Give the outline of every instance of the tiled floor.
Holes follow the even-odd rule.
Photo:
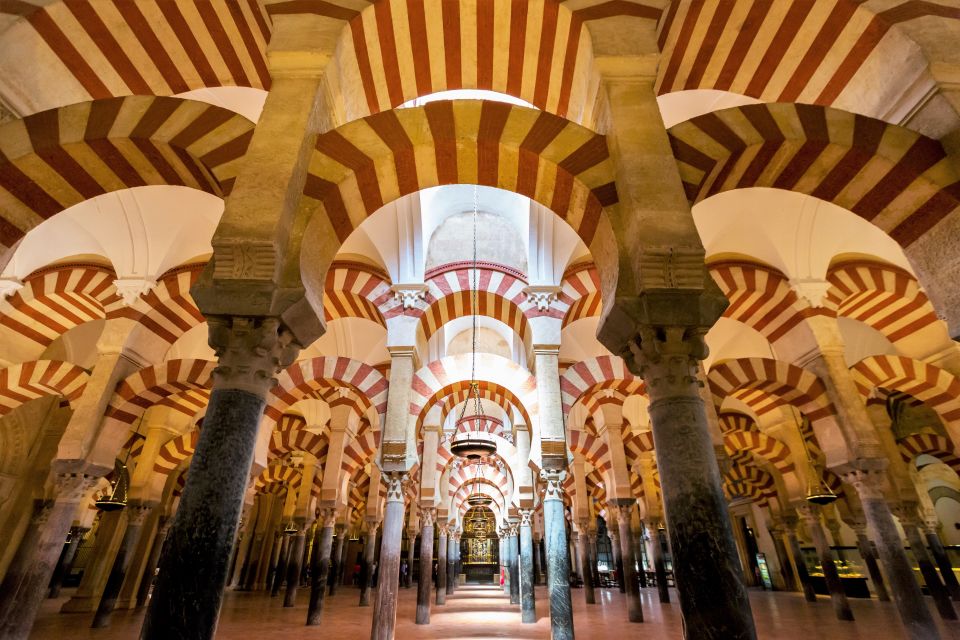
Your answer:
[[[344,587],[336,596],[327,598],[322,626],[304,627],[308,590],[301,590],[297,607],[283,609],[281,598],[270,598],[259,593],[228,592],[218,632],[219,639],[249,640],[281,637],[285,640],[312,639],[365,640],[369,637],[372,608],[358,608],[358,590]],[[526,639],[549,639],[549,626],[545,587],[537,588],[538,623],[521,625],[518,606],[511,606],[500,588],[471,586],[459,589],[444,606],[432,606],[432,625],[420,626],[413,624],[416,589],[401,590],[396,638],[402,640],[410,638],[487,640],[497,638]],[[822,597],[817,604],[806,604],[798,594],[754,592],[751,598],[760,638],[767,640],[810,640],[829,639],[898,640],[905,636],[892,604],[873,601],[851,600],[857,622],[836,622],[828,599]],[[625,602],[619,591],[607,589],[598,592],[600,604],[585,606],[582,589],[573,591],[575,627],[577,640],[620,640],[627,637],[648,638],[681,638],[681,626],[678,603],[659,605],[654,589],[643,590],[645,624],[626,623]],[[96,639],[103,640],[137,638],[143,612],[117,611],[110,629],[89,630],[88,626],[93,614],[58,614],[63,598],[45,603],[31,638],[38,640]],[[960,640],[960,622],[941,625],[943,640]]]

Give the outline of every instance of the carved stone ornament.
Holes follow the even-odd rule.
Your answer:
[[[318,518],[319,526],[324,527],[334,527],[337,516],[337,508],[321,508],[319,511]]]
[[[228,317],[208,317],[209,343],[216,353],[219,364],[213,371],[214,389],[237,389],[264,396],[270,388],[276,385],[275,375],[294,361],[301,347],[293,341],[293,335],[275,318]]]
[[[409,474],[402,472],[385,472],[382,477],[387,489],[386,502],[403,502],[407,483],[409,482]]]
[[[861,500],[880,500],[885,499],[884,490],[887,485],[887,476],[885,470],[881,468],[860,467],[848,470],[840,474],[842,479],[856,489],[857,493]]]
[[[56,495],[56,500],[66,502],[80,502],[97,483],[100,477],[79,473],[58,474],[55,481]]]
[[[563,500],[563,489],[562,485],[566,478],[567,474],[566,470],[551,470],[545,469],[540,471],[540,477],[546,484],[544,497],[544,501],[553,500]]]
[[[0,298],[9,298],[21,290],[24,286],[23,282],[16,278],[8,277],[0,278]]]
[[[421,507],[419,511],[420,512],[421,528],[431,526],[435,523],[437,510],[433,507]]]
[[[268,242],[253,243],[247,242],[242,244],[219,245],[215,247],[214,272],[214,280],[248,279],[257,280],[272,279],[275,269],[275,249],[272,243]]]
[[[636,338],[630,342],[622,355],[630,371],[644,378],[652,399],[658,397],[697,394],[700,383],[698,378],[699,362],[707,357],[709,351],[705,341],[706,329],[698,327],[641,327]]]
[[[532,509],[519,509],[520,521],[520,526],[531,526],[532,524],[533,513],[534,513]]]
[[[415,283],[413,284],[396,284],[391,287],[395,300],[400,302],[404,310],[411,309],[416,309],[420,305],[425,303],[425,299],[428,289],[427,285]]]
[[[556,286],[540,286],[533,285],[526,287],[523,291],[526,296],[526,301],[536,306],[539,312],[544,312],[549,311],[551,304],[557,300],[560,292],[560,287]]]
[[[114,286],[122,299],[125,306],[131,306],[135,304],[140,297],[153,289],[157,285],[156,281],[151,280],[144,278],[129,277],[125,278],[119,278],[113,281]]]

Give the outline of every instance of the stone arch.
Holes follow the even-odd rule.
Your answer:
[[[561,399],[564,414],[568,415],[573,406],[585,395],[608,388],[623,397],[644,392],[645,386],[642,380],[629,372],[623,360],[615,356],[598,356],[589,360],[579,362],[567,368],[560,379]]]
[[[298,489],[302,481],[302,475],[301,471],[285,464],[279,463],[275,463],[266,467],[257,477],[254,482],[254,488],[256,493],[265,493],[278,494],[282,493],[288,489]]]
[[[338,261],[331,266],[327,273],[324,300],[325,317],[328,322],[339,318],[354,317],[365,318],[386,328],[386,321],[396,316],[405,314],[402,302],[396,299],[388,276],[364,264]]]
[[[112,427],[130,425],[151,406],[172,395],[192,389],[207,388],[211,383],[211,376],[216,362],[198,359],[178,359],[142,369],[128,377],[119,384],[105,413],[105,424]]]
[[[600,316],[602,306],[602,298],[599,274],[594,264],[590,263],[584,263],[567,269],[561,282],[561,290],[556,304],[562,315],[562,328],[584,318]]]
[[[14,14],[18,19],[3,32],[5,51],[24,53],[9,56],[2,67],[5,74],[21,81],[30,78],[17,69],[28,63],[41,63],[44,73],[33,79],[37,84],[22,88],[24,94],[46,98],[52,108],[61,99],[42,84],[51,83],[72,102],[130,95],[172,95],[196,89],[231,85],[269,89],[270,76],[266,61],[266,47],[271,35],[271,24],[260,2],[167,2],[163,0],[141,0],[135,3],[85,3],[81,6],[62,0],[42,4],[20,3],[0,12]],[[215,48],[201,46],[199,42],[213,42]],[[42,59],[25,57],[42,52]],[[104,23],[109,24],[109,33],[104,36]]]
[[[600,438],[589,434],[584,431],[570,430],[568,433],[568,448],[574,453],[579,453],[598,470],[601,474],[604,473],[612,467],[612,463],[609,453],[608,445]]]
[[[813,422],[834,415],[833,407],[828,398],[826,388],[816,375],[804,369],[781,361],[765,358],[742,358],[718,363],[713,366],[707,376],[715,404],[719,410],[724,399],[739,390],[758,392],[763,396],[756,398],[743,398],[759,416],[784,404],[793,405]]]
[[[521,412],[520,400],[508,390],[500,386],[483,384],[479,388],[481,399],[490,400],[496,404],[507,413],[511,414],[511,409]],[[445,422],[447,415],[468,398],[469,386],[460,385],[449,393],[441,402],[441,423]]]
[[[298,361],[279,374],[277,386],[270,391],[264,415],[274,421],[278,421],[287,409],[311,391],[324,384],[344,385],[354,390],[366,406],[374,408],[380,417],[380,426],[382,427],[386,410],[388,383],[382,373],[370,365],[350,358],[330,356],[322,356],[310,359]]]
[[[195,429],[169,440],[159,449],[154,466],[154,472],[164,474],[170,474],[180,467],[183,462],[192,457],[199,437],[199,429]]]
[[[175,185],[193,187],[222,197],[230,192],[242,156],[252,135],[254,123],[226,109],[199,102],[168,97],[128,96],[72,105],[35,114],[0,126],[0,207],[4,212],[0,225],[0,247],[6,253],[28,231],[44,220],[81,201],[112,191],[146,185]]]
[[[26,402],[48,395],[62,396],[72,405],[81,395],[89,377],[83,369],[71,363],[48,360],[38,360],[14,365],[0,370],[0,416],[5,415]]]
[[[931,455],[950,467],[960,475],[960,458],[957,454],[957,447],[945,437],[936,434],[924,433],[915,433],[900,439],[897,443],[902,458],[907,462],[911,462],[921,455]]]

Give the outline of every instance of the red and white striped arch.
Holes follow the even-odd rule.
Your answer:
[[[623,360],[616,356],[600,356],[576,363],[565,370],[560,381],[562,407],[565,415],[568,415],[573,406],[579,401],[591,402],[594,409],[603,403],[601,398],[592,399],[589,397],[605,390],[611,390],[622,398],[645,393],[645,387],[643,381],[629,372]]]
[[[729,396],[737,397],[747,403],[759,416],[785,404],[793,405],[813,422],[834,415],[834,409],[827,396],[826,388],[815,374],[791,364],[767,358],[743,358],[714,364],[707,377],[716,406],[719,410],[724,399]]]
[[[28,231],[44,220],[80,202],[109,192],[146,185],[175,185],[192,187],[221,197],[230,191],[241,159],[252,136],[253,123],[226,109],[199,102],[165,97],[129,96],[77,104],[39,113],[0,125],[0,207],[4,213],[0,222],[0,249],[9,249]]]
[[[925,433],[915,433],[898,440],[897,445],[903,459],[908,462],[913,462],[919,455],[929,455],[938,459],[945,464],[951,467],[955,472],[960,473],[960,458],[957,454],[957,447],[946,437],[937,434]]]
[[[168,474],[178,469],[183,462],[192,456],[195,451],[199,435],[199,429],[195,429],[189,432],[173,438],[166,442],[159,450],[154,466],[154,473]]]
[[[38,360],[14,365],[0,370],[0,415],[5,415],[25,403],[44,396],[62,396],[72,405],[81,396],[89,377],[83,369],[71,363],[49,360]]]
[[[939,367],[901,356],[879,355],[865,358],[851,368],[857,388],[865,399],[876,390],[898,391],[912,396],[934,410],[948,426],[960,427],[960,380]]]
[[[623,443],[625,456],[629,467],[634,467],[639,461],[644,453],[650,452],[654,450],[654,444],[652,431],[640,432],[631,431],[629,432],[624,431],[623,436]]]
[[[351,122],[318,136],[303,194],[320,206],[342,243],[370,214],[402,196],[442,184],[479,184],[508,190],[534,199],[563,217],[589,246],[605,207],[618,202],[613,170],[605,137],[545,112],[495,101],[433,101],[422,107],[388,111]]]
[[[298,489],[302,481],[302,473],[300,470],[282,463],[274,463],[265,468],[255,480],[254,485],[255,493],[282,494],[288,489]]]
[[[723,316],[738,321],[756,330],[774,344],[810,316],[829,313],[826,309],[813,309],[805,299],[801,299],[789,284],[786,276],[774,269],[753,262],[714,262],[708,266],[712,276],[730,302]]]
[[[488,400],[496,404],[508,415],[512,417],[517,414],[512,413],[515,409],[518,415],[521,411],[520,400],[509,391],[499,386],[480,383],[480,399]],[[470,398],[469,385],[461,385],[442,400],[441,407],[441,424],[445,423],[447,415],[461,404]]]
[[[213,361],[194,359],[175,359],[137,371],[119,384],[105,413],[105,419],[109,422],[130,425],[151,406],[172,395],[193,389],[208,388],[211,383],[211,375],[216,365]]]
[[[0,13],[12,14],[18,19],[5,30],[1,39],[7,51],[43,52],[42,72],[34,78],[16,72],[18,78],[29,78],[38,85],[22,87],[24,93],[40,101],[40,108],[59,107],[60,92],[44,90],[43,86],[59,86],[70,102],[130,95],[172,95],[197,89],[224,86],[269,88],[270,76],[266,61],[266,46],[270,39],[271,25],[261,3],[250,0],[138,0],[134,2],[84,2],[23,0],[0,5]],[[13,67],[34,59],[10,55],[3,66]]]
[[[192,389],[168,396],[159,401],[157,405],[169,407],[174,410],[189,417],[192,417],[205,410],[208,404],[211,390],[206,388]]]
[[[777,491],[774,479],[769,473],[753,465],[744,465],[733,463],[723,475],[723,487],[729,498],[747,498],[758,501],[762,505],[777,496]]]
[[[561,282],[561,290],[555,304],[563,315],[562,328],[586,317],[599,317],[602,309],[602,295],[600,289],[599,273],[593,263],[583,263],[569,268],[565,273]]]
[[[468,415],[456,423],[456,433],[487,433],[503,437],[504,435],[504,428],[503,421],[495,417],[474,415]]]
[[[859,260],[832,265],[827,274],[831,286],[826,295],[825,306],[835,309],[838,315],[860,321],[880,332],[895,344],[906,342],[923,330],[936,324],[938,319],[932,305],[914,277],[906,271],[888,264]]]
[[[468,390],[471,378],[472,354],[461,354],[442,358],[424,365],[414,375],[409,413],[417,419],[417,428],[430,407],[452,393]],[[533,426],[539,424],[532,421],[538,416],[538,402],[535,378],[525,369],[514,362],[503,357],[486,353],[476,353],[476,370],[483,377],[479,380],[481,387],[500,387],[504,395],[510,393],[527,425]]]
[[[580,454],[598,470],[602,474],[612,467],[612,462],[609,453],[609,446],[600,438],[589,434],[584,431],[574,430],[568,430],[568,447],[574,453]]]
[[[269,449],[271,457],[283,457],[292,452],[303,452],[314,456],[317,460],[318,468],[323,469],[325,465],[329,447],[329,438],[324,434],[314,433],[303,428],[295,428],[286,430],[275,430],[272,435]]]
[[[105,306],[119,300],[113,285],[115,274],[112,270],[98,265],[57,265],[34,272],[24,280],[24,287],[8,298],[0,300],[0,324],[41,345],[46,346],[71,329],[84,323],[106,318]]]
[[[405,313],[401,302],[396,299],[391,287],[388,276],[365,264],[350,262],[335,262],[327,272],[324,296],[324,309],[327,321],[348,317],[363,318],[386,327],[386,320]]]
[[[158,279],[157,286],[136,299],[132,305],[125,307],[118,298],[107,311],[107,318],[128,318],[138,322],[138,330],[151,334],[166,344],[172,344],[189,330],[206,321],[190,294],[190,287],[195,283],[204,267],[204,264],[189,264],[170,270]],[[139,336],[135,336],[131,339],[136,340]]]
[[[372,462],[379,448],[380,443],[381,431],[368,430],[364,433],[359,435],[350,441],[345,450],[342,462],[342,469],[349,474],[352,474],[358,470],[364,468],[368,463]]]
[[[751,417],[739,412],[728,412],[722,413],[718,416],[725,446],[729,455],[733,456],[745,451],[755,455],[769,463],[781,474],[786,474],[794,470],[794,466],[791,460],[789,447],[782,442],[760,431],[756,423]]]
[[[855,114],[819,106],[780,103],[741,106],[707,114],[672,127],[668,132],[688,198],[693,204],[718,193],[738,188],[765,187],[795,191],[838,205],[873,223],[906,248],[958,208],[957,171],[940,143],[909,130]]]
[[[279,421],[288,408],[314,391],[325,386],[334,385],[346,386],[355,391],[360,398],[374,408],[380,416],[381,428],[386,409],[388,382],[379,371],[367,364],[350,358],[331,356],[323,356],[296,362],[278,375],[278,385],[271,390],[268,396],[265,415],[273,421]]]

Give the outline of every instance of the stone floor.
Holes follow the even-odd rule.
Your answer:
[[[308,590],[301,590],[296,608],[282,608],[282,598],[270,598],[260,593],[227,593],[218,633],[218,639],[248,640],[278,637],[287,640],[330,638],[338,640],[365,640],[369,637],[372,608],[358,608],[358,590],[347,587],[326,600],[323,626],[304,627]],[[500,588],[467,585],[448,598],[447,605],[432,607],[432,625],[422,627],[414,624],[416,589],[401,590],[397,640],[412,638],[485,640],[497,638],[526,639],[549,639],[545,587],[537,588],[538,623],[521,625],[518,606],[511,606]],[[767,640],[862,639],[885,640],[905,637],[892,604],[875,601],[851,600],[856,619],[854,623],[836,621],[827,597],[814,604],[808,604],[796,593],[753,592],[751,598],[760,638]],[[654,589],[643,590],[644,625],[626,623],[624,596],[614,589],[598,590],[599,605],[585,606],[582,590],[573,590],[575,627],[577,640],[620,640],[629,631],[629,637],[658,638],[681,638],[681,623],[674,593],[674,604],[659,605]],[[45,602],[31,638],[38,640],[94,639],[107,640],[137,638],[143,612],[117,611],[110,629],[89,630],[88,626],[93,614],[58,614],[61,603],[72,593],[64,592],[64,597]],[[942,625],[943,640],[960,640],[960,621]]]

